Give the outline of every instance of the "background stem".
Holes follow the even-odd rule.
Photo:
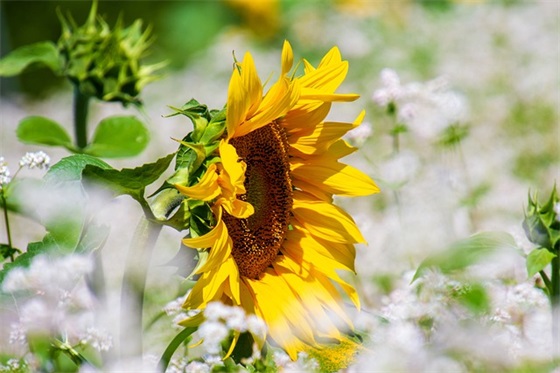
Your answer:
[[[138,224],[133,236],[126,260],[121,294],[120,339],[120,346],[121,356],[142,356],[143,345],[142,344],[142,336],[143,324],[142,319],[145,288],[149,264],[153,249],[163,226],[150,221],[143,216]],[[134,335],[134,333],[140,333],[140,335]]]
[[[76,144],[79,149],[84,149],[88,145],[87,134],[87,121],[89,102],[89,96],[83,94],[80,90],[77,84],[74,88],[74,128],[75,132]]]
[[[4,214],[5,223],[8,242],[10,249],[13,249],[13,245],[12,243],[10,226],[8,213],[7,202],[3,191],[0,191],[0,196],[2,200],[2,207]],[[13,263],[14,259],[14,258],[13,254],[10,254],[10,259]]]

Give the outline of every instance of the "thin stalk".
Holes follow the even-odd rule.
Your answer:
[[[121,294],[120,339],[121,356],[142,356],[143,347],[142,340],[142,318],[144,298],[148,268],[153,249],[161,231],[163,225],[152,222],[145,217],[142,217],[134,233],[128,253],[125,267]],[[137,331],[141,335],[134,335]]]
[[[552,259],[551,265],[552,269],[551,278],[552,291],[550,295],[551,303],[552,317],[552,321],[553,345],[554,351],[553,352],[555,357],[559,356],[560,352],[560,258],[558,255],[560,252],[557,252],[557,256]]]
[[[13,246],[11,235],[7,205],[7,202],[4,194],[4,190],[0,191],[0,195],[2,199],[2,204],[5,222],[7,238],[8,240],[8,244],[11,250]],[[10,259],[12,263],[14,260],[13,252],[10,253]]]
[[[87,122],[89,103],[89,96],[83,94],[80,90],[77,84],[74,88],[74,126],[76,142],[77,149],[84,149],[88,145],[87,134]]]

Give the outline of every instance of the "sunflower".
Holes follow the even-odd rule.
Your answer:
[[[206,260],[194,271],[199,277],[182,307],[189,310],[203,310],[209,302],[218,301],[244,308],[247,312],[261,317],[268,325],[268,336],[294,359],[307,346],[314,346],[325,339],[343,340],[343,327],[352,327],[352,323],[341,304],[345,293],[358,309],[360,305],[356,290],[339,276],[338,270],[354,271],[355,243],[364,243],[364,239],[353,219],[333,202],[333,195],[350,196],[366,196],[380,191],[368,175],[338,160],[356,150],[340,137],[361,123],[363,111],[353,123],[324,122],[333,101],[354,101],[358,95],[334,93],[347,74],[348,63],[342,60],[339,50],[335,47],[326,54],[316,68],[304,59],[304,74],[299,77],[288,76],[294,60],[290,43],[285,42],[282,53],[281,75],[265,94],[252,57],[248,52],[241,61],[236,63],[229,85],[226,112],[226,132],[216,148],[220,161],[211,163],[195,185],[189,186],[174,185],[178,190],[189,198],[209,202],[216,222],[209,232],[198,237],[184,238],[184,244],[205,253]],[[203,320],[200,315],[182,321],[182,326],[195,326]]]

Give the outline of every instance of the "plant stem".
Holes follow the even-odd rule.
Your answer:
[[[144,217],[142,217],[134,233],[128,253],[124,271],[123,283],[121,293],[120,340],[121,356],[142,356],[142,352],[143,348],[142,343],[142,318],[144,297],[148,268],[153,249],[161,231],[163,225],[155,223]],[[134,335],[137,331],[141,335]]]
[[[76,144],[78,149],[84,149],[88,145],[87,134],[87,121],[89,102],[89,96],[83,94],[80,90],[77,84],[74,88],[74,127],[76,140]]]
[[[552,291],[550,295],[551,303],[552,317],[553,349],[554,356],[559,356],[560,352],[560,256],[559,258],[560,252],[557,252],[557,255],[552,259],[551,263],[552,271],[551,275]]]
[[[2,206],[4,214],[5,223],[8,242],[10,249],[14,248],[13,247],[11,235],[7,205],[7,203],[3,189],[2,191],[1,189],[0,194],[2,201]],[[14,259],[13,253],[10,253],[10,259],[12,263]]]

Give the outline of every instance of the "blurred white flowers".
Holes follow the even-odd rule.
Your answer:
[[[46,153],[42,151],[36,152],[27,152],[21,159],[19,163],[20,167],[27,167],[30,169],[38,168],[41,169],[48,169],[50,165],[50,157]]]

